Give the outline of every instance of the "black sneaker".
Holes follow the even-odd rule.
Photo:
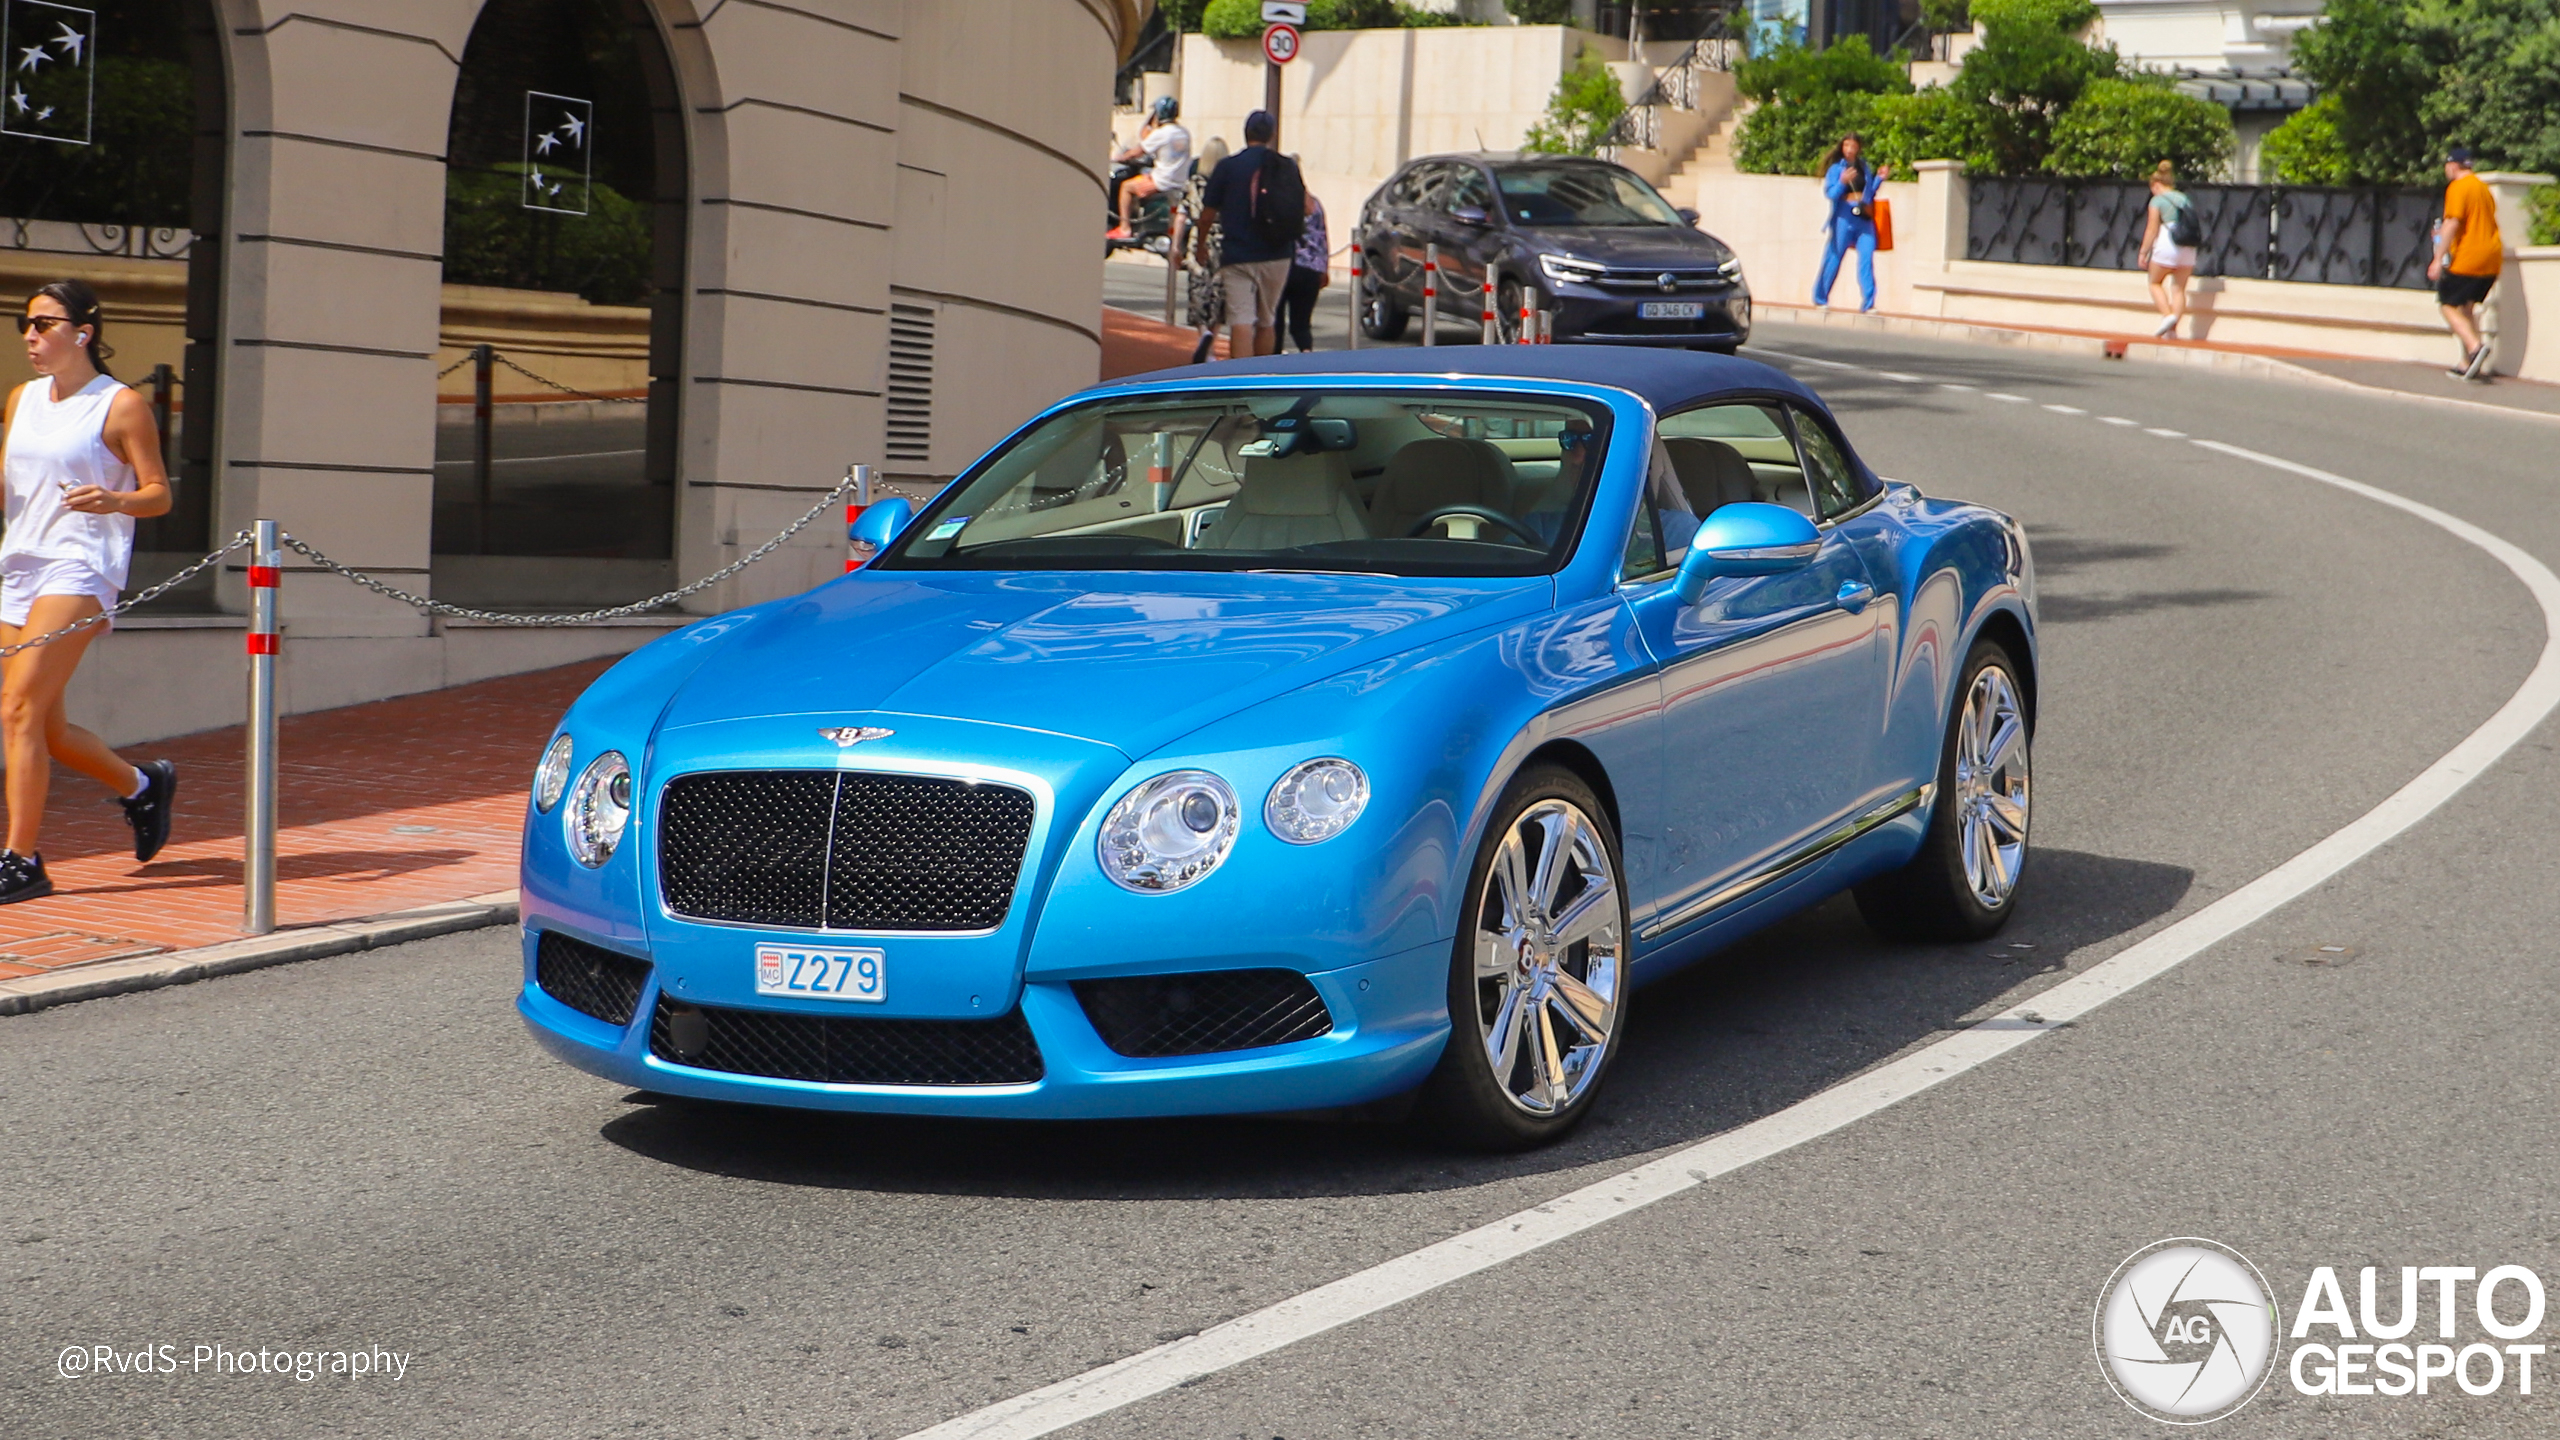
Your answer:
[[[2449,378],[2470,380],[2472,371],[2486,351],[2485,345],[2478,350],[2466,352],[2462,363],[2450,368],[2445,372]]]
[[[2469,356],[2463,369],[2462,379],[2475,381],[2486,381],[2490,375],[2491,344],[2484,340],[2481,346]]]
[[[145,788],[139,797],[118,800],[134,833],[135,855],[138,862],[148,862],[163,848],[169,836],[172,821],[175,783],[175,766],[167,760],[155,760],[138,767],[145,780]]]
[[[0,906],[52,895],[54,888],[39,856],[22,856],[12,851],[0,851]]]

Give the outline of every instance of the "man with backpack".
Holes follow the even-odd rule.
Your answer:
[[[1275,354],[1277,311],[1306,218],[1306,191],[1298,167],[1271,147],[1277,124],[1269,112],[1256,110],[1244,121],[1245,148],[1219,162],[1206,183],[1194,242],[1197,264],[1210,265],[1206,238],[1213,227],[1221,233],[1219,271],[1230,328],[1230,358]]]

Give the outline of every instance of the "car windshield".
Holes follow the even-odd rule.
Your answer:
[[[1632,173],[1609,165],[1509,165],[1496,174],[1506,213],[1514,224],[1529,226],[1588,226],[1607,227],[1681,225],[1677,212],[1649,185]]]
[[[888,569],[1327,571],[1416,576],[1503,576],[1547,573],[1561,566],[1581,525],[1608,432],[1609,411],[1598,403],[1473,391],[1275,390],[1130,397],[1081,406],[1050,417],[992,455],[937,498],[877,564]]]

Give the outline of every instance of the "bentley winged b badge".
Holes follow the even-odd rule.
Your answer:
[[[820,727],[817,733],[842,748],[848,748],[856,744],[890,736],[895,733],[892,729],[866,726],[849,726],[845,727]]]

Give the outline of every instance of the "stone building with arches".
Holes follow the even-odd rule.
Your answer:
[[[160,405],[179,507],[139,536],[135,585],[165,576],[258,516],[402,588],[493,610],[553,610],[622,603],[716,569],[769,537],[861,461],[921,493],[1042,404],[1096,376],[1101,278],[1083,226],[1100,196],[1111,76],[1151,3],[1147,0],[3,0],[0,27],[14,55],[53,44],[0,98],[0,285],[16,295],[66,273],[90,279],[104,296],[116,372]],[[284,582],[288,706],[322,708],[629,649],[675,619],[558,632],[439,620],[297,564]],[[237,721],[244,577],[237,564],[189,583],[96,651],[73,692],[74,708],[119,741]],[[806,588],[842,568],[841,526],[823,525],[686,608],[704,613]],[[26,378],[15,353],[0,358],[0,380]]]

